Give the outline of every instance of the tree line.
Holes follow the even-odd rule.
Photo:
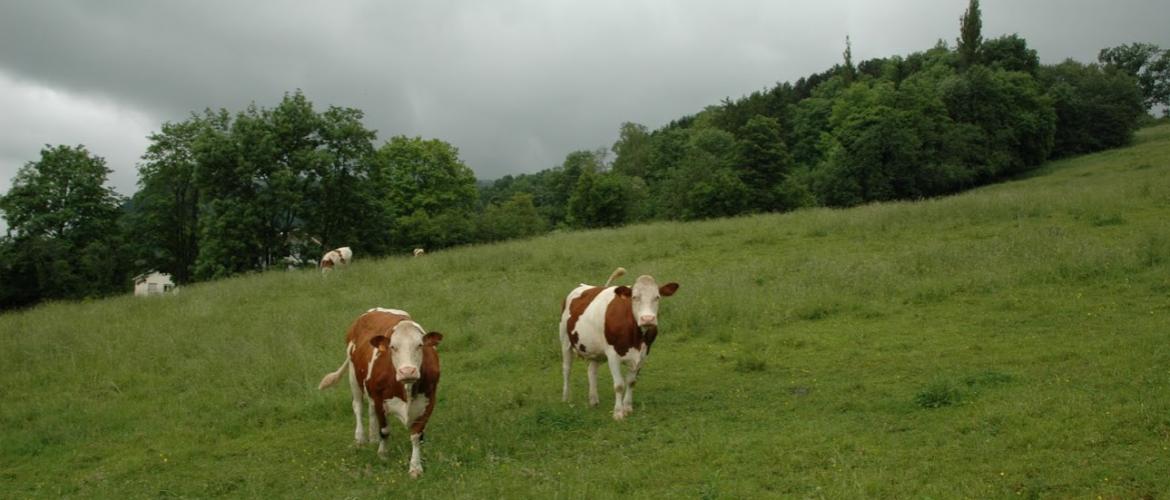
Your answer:
[[[637,123],[623,123],[613,147],[570,152],[560,165],[538,172],[479,183],[454,146],[441,140],[395,136],[377,145],[376,134],[364,126],[362,110],[332,106],[320,112],[301,91],[289,93],[272,109],[252,105],[238,112],[204,110],[179,123],[165,123],[153,135],[138,167],[138,191],[124,199],[104,184],[110,171],[103,159],[81,146],[45,146],[39,159],[22,167],[0,205],[9,228],[0,241],[0,307],[9,308],[46,300],[94,297],[127,291],[132,276],[152,269],[169,273],[181,284],[279,267],[310,265],[327,249],[350,245],[358,255],[376,256],[530,236],[557,229],[608,227],[649,220],[684,220],[938,196],[1018,175],[1049,159],[1125,145],[1149,109],[1170,104],[1170,53],[1154,45],[1137,43],[1101,50],[1097,63],[1040,64],[1036,53],[1016,34],[983,41],[978,0],[972,0],[960,21],[960,34],[953,49],[943,41],[922,52],[854,63],[848,37],[842,62],[827,70],[733,100],[727,99],[653,130]]]

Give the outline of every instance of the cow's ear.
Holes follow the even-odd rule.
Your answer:
[[[378,335],[370,339],[369,343],[375,350],[384,351],[386,350],[388,342],[388,337],[382,335]]]
[[[426,334],[423,338],[424,344],[433,347],[438,345],[443,338],[443,336],[440,332],[434,331]]]
[[[615,294],[621,296],[629,298],[632,294],[632,291],[630,287],[626,286],[619,286],[615,288]]]
[[[659,292],[661,296],[672,296],[677,290],[680,284],[673,282],[664,285],[660,287]]]

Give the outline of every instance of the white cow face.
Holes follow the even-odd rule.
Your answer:
[[[660,297],[673,295],[680,285],[673,282],[659,287],[653,277],[648,275],[643,275],[638,277],[633,287],[618,287],[616,294],[628,296],[631,298],[633,314],[638,327],[657,327],[657,315]]]
[[[442,338],[442,334],[435,332],[425,333],[424,329],[419,324],[412,321],[400,321],[394,328],[388,342],[384,336],[378,336],[371,340],[372,344],[381,351],[388,351],[392,362],[396,369],[396,380],[405,384],[416,382],[421,377],[421,367],[423,360],[423,347],[427,345],[436,346]]]

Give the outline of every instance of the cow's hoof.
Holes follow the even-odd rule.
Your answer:
[[[411,468],[409,472],[410,476],[415,479],[419,478],[422,474],[422,472],[423,472],[421,468]]]
[[[613,419],[619,421],[623,420],[626,415],[623,411],[617,410],[616,409],[613,413]]]

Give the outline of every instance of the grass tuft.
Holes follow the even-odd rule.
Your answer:
[[[935,409],[955,405],[961,401],[961,395],[957,387],[947,381],[935,381],[919,391],[914,397],[914,403],[921,408],[930,409]]]
[[[734,365],[734,370],[739,373],[754,373],[766,371],[767,366],[766,362],[762,359],[748,354],[747,356],[739,358]]]

